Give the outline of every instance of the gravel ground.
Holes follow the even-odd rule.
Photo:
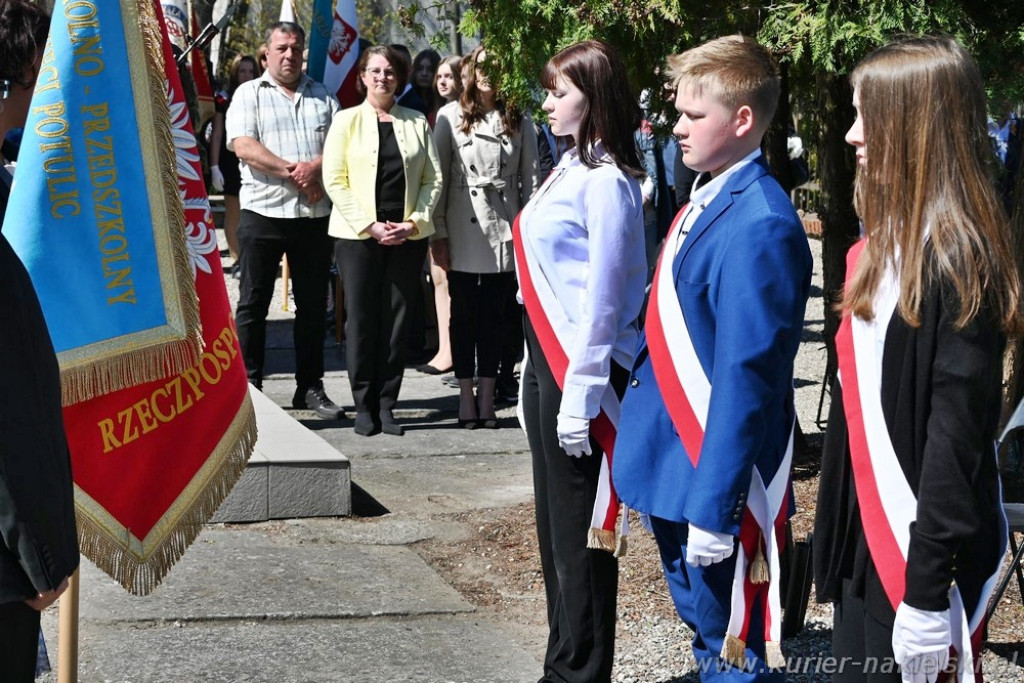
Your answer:
[[[463,543],[423,542],[417,548],[421,555],[480,610],[506,625],[521,643],[542,659],[546,637],[545,600],[535,537],[532,505],[455,515],[451,518],[476,526],[476,535]],[[620,564],[617,650],[613,678],[617,683],[681,683],[699,680],[690,646],[692,633],[676,616],[662,575],[653,538],[635,524],[628,555]],[[818,407],[826,361],[822,333],[823,324],[819,240],[809,240],[815,259],[814,285],[807,311],[805,332],[796,367],[797,410],[808,444],[808,454],[794,465],[794,484],[799,513],[792,519],[793,537],[798,540],[805,538],[813,522],[813,507],[817,492],[817,461],[822,434],[818,424]],[[986,680],[999,682],[1024,681],[1024,611],[1015,581],[1011,583],[991,624],[983,659]],[[790,664],[788,680],[798,682],[831,681],[831,606],[814,604],[812,595],[803,631],[783,643],[783,651]]]

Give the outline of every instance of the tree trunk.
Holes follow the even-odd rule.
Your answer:
[[[781,87],[778,108],[767,132],[765,150],[772,174],[787,193],[791,193],[795,185],[792,169],[789,159],[787,144],[791,114],[789,91],[788,63],[782,62],[780,66]]]
[[[851,89],[846,75],[822,73],[817,76],[818,92],[818,119],[820,123],[820,137],[818,143],[819,182],[821,191],[822,251],[823,296],[825,313],[824,337],[828,352],[828,367],[834,371],[837,366],[834,340],[840,318],[835,306],[841,299],[846,273],[846,252],[859,236],[859,222],[853,206],[853,193],[856,165],[852,148],[844,142],[845,135],[854,120]]]

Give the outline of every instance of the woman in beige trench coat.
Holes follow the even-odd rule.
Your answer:
[[[448,271],[451,300],[451,337],[454,371],[460,385],[459,426],[497,428],[494,407],[494,391],[501,348],[501,332],[515,283],[511,223],[538,184],[538,151],[535,129],[529,117],[505,107],[491,85],[484,67],[486,51],[480,46],[466,58],[464,91],[459,100],[445,105],[439,112],[433,133],[445,183],[434,215],[435,233],[430,242],[435,261]],[[477,395],[473,393],[474,373],[478,379]]]

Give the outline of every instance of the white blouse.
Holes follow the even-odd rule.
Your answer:
[[[521,234],[536,262],[530,265],[535,278],[543,275],[563,308],[571,328],[561,340],[569,362],[564,383],[560,412],[575,417],[594,418],[600,410],[599,401],[609,381],[611,361],[630,369],[639,334],[637,321],[644,299],[647,268],[644,241],[642,198],[639,181],[625,174],[605,155],[607,162],[591,170],[580,161],[575,148],[564,155],[550,177],[523,210],[520,220]]]

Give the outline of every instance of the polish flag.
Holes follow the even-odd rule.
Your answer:
[[[359,54],[359,38],[355,0],[314,0],[312,24],[309,34],[308,72],[313,79],[323,83],[327,89],[336,95],[342,107],[357,105],[361,99],[356,88],[357,73],[355,67]]]

